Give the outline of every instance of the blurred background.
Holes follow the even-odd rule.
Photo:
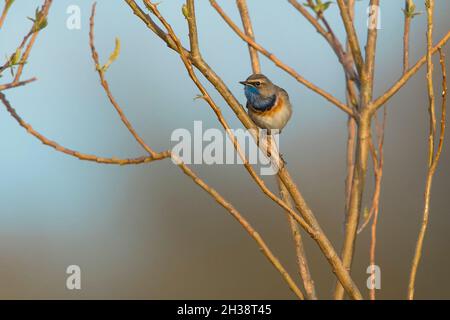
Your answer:
[[[0,107],[0,163],[0,299],[90,299],[94,298],[157,299],[290,299],[294,296],[251,239],[234,219],[168,161],[136,166],[110,166],[80,161],[42,145],[15,122],[4,109]],[[58,0],[52,5],[48,26],[39,36],[22,78],[38,76],[38,82],[5,92],[21,116],[43,134],[69,148],[102,156],[132,157],[144,154],[123,125],[101,89],[91,58],[88,44],[89,18],[92,1]],[[139,133],[158,151],[169,148],[172,130],[179,128],[192,129],[194,120],[202,120],[204,128],[219,128],[216,117],[203,100],[192,100],[198,93],[177,55],[170,50],[135,17],[125,2],[100,0],[97,7],[96,42],[102,61],[106,61],[114,46],[114,37],[120,37],[123,51],[107,73],[112,91]],[[381,269],[381,289],[376,292],[380,299],[405,299],[410,267],[422,214],[426,164],[428,122],[425,71],[423,67],[406,87],[389,102],[385,147],[385,167],[380,206],[376,260]],[[289,92],[295,112],[281,139],[281,149],[291,172],[322,226],[340,252],[343,235],[346,130],[346,115],[262,58],[262,71]],[[345,101],[343,70],[329,46],[287,1],[264,1],[248,0],[257,40],[309,80]],[[194,169],[238,208],[253,224],[292,274],[296,276],[295,253],[285,214],[261,193],[241,165],[195,165]],[[420,299],[449,299],[450,160],[450,149],[447,141],[433,185],[430,222],[417,280],[416,297]],[[197,15],[201,49],[204,57],[243,103],[245,98],[239,82],[251,73],[247,47],[225,24],[207,1],[197,1]],[[400,77],[402,70],[403,1],[382,1],[376,71],[375,97],[380,95]],[[34,11],[41,0],[15,1],[0,34],[0,54],[10,56],[29,29]],[[320,298],[330,298],[335,282],[329,267],[314,242],[305,238],[307,254]],[[369,263],[369,228],[359,236],[352,274],[367,298],[366,269]],[[182,1],[162,1],[159,7],[187,46],[187,24],[181,12]],[[426,14],[413,19],[411,34],[411,64],[425,53]],[[450,1],[436,1],[435,42],[450,28]],[[66,290],[66,267],[73,264],[80,265],[82,274],[81,290]],[[355,21],[362,42],[366,39],[366,1],[357,1]],[[66,26],[70,4],[81,8],[81,30],[69,30]],[[336,4],[327,11],[327,17],[340,38],[345,38]],[[236,23],[241,23],[234,1],[218,1]],[[234,115],[214,91],[226,118],[235,129],[241,127]],[[436,94],[440,103],[440,68],[436,66]],[[276,191],[275,178],[263,178]],[[424,11],[423,1],[417,1],[418,11]],[[368,189],[372,190],[373,178],[368,176]],[[444,51],[450,56],[448,45]]]

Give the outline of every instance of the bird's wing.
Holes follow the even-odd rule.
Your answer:
[[[278,87],[279,91],[289,99],[289,95],[288,95],[287,91],[282,88]]]

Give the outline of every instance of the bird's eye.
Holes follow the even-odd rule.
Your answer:
[[[261,82],[255,82],[255,84],[254,82],[255,86],[259,87],[261,84]]]

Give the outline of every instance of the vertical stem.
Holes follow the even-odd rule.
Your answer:
[[[188,26],[189,30],[190,50],[190,54],[192,59],[195,60],[201,58],[200,54],[198,36],[197,28],[196,24],[195,7],[194,0],[187,0],[186,5],[188,13],[187,19],[189,20]]]
[[[254,34],[249,14],[247,5],[246,0],[235,0],[238,7],[243,25],[246,35],[250,37],[254,40]],[[252,69],[254,73],[260,73],[261,71],[259,58],[257,50],[250,45],[248,45],[249,52],[251,60],[252,65]]]
[[[345,235],[341,258],[344,266],[349,272],[352,263],[356,237],[356,234],[359,222],[362,198],[365,182],[365,177],[367,169],[367,163],[369,150],[370,128],[370,116],[367,112],[363,112],[357,128],[356,157],[355,167],[353,175],[353,179],[351,189],[349,205],[349,211],[346,218]],[[341,300],[344,296],[344,290],[339,282],[335,288],[334,299]]]
[[[317,297],[314,282],[311,276],[309,266],[304,249],[302,238],[298,225],[291,215],[287,214],[287,216],[293,237],[296,250],[297,261],[300,277],[302,279],[307,298],[310,300],[317,300]],[[279,186],[280,194],[281,198],[293,209],[293,205],[289,193],[282,181],[277,176],[277,181]]]
[[[424,197],[423,217],[417,241],[411,268],[407,297],[410,301],[414,299],[416,276],[422,253],[424,240],[429,220],[431,191],[433,177],[439,161],[443,145],[444,135],[445,137],[447,90],[446,75],[445,58],[440,49],[440,61],[443,79],[442,84],[442,101],[441,124],[440,135],[438,147],[436,153],[435,152],[436,125],[435,110],[435,100],[433,82],[432,42],[433,28],[434,0],[427,0],[426,2],[428,27],[427,25],[427,82],[429,101],[429,114],[430,118],[429,139],[428,137],[429,144],[428,157],[429,155],[428,168]]]
[[[412,18],[413,17],[409,14],[413,4],[413,0],[405,0],[405,6],[404,13],[405,17],[404,22],[404,27],[403,48],[403,73],[405,73],[409,68],[409,55],[410,31],[410,27]]]
[[[360,76],[362,72],[362,67],[364,63],[362,56],[360,47],[358,39],[353,21],[350,15],[350,10],[348,4],[343,0],[337,0],[337,2],[347,35],[352,54],[359,74]]]
[[[376,246],[377,237],[376,235],[378,218],[382,176],[383,176],[384,156],[383,152],[384,138],[386,124],[387,110],[385,106],[384,109],[382,123],[383,124],[379,124],[377,118],[375,119],[376,123],[377,141],[377,152],[371,143],[375,180],[375,190],[373,195],[371,213],[371,215],[373,211],[373,220],[371,230],[370,257],[370,265],[374,268],[375,264]],[[370,289],[370,300],[376,300],[376,289],[374,285]],[[372,268],[372,275],[375,271]]]
[[[347,165],[347,174],[345,184],[345,212],[348,213],[349,209],[350,201],[351,189],[353,177],[355,158],[356,130],[356,123],[354,118],[349,116],[347,123],[348,136],[347,141],[347,153],[346,157]],[[347,86],[346,90],[347,102],[348,106],[353,108],[353,110],[357,110],[358,106],[356,99],[357,94],[355,93],[355,89],[351,81],[347,77]],[[348,7],[350,12],[350,16],[353,21],[354,15],[354,10],[355,0],[348,0]],[[348,39],[346,43],[346,47],[347,53],[350,49]],[[354,61],[351,55],[349,55],[351,59],[351,64],[353,69]]]
[[[350,200],[349,210],[346,221],[346,232],[342,252],[342,259],[344,266],[350,271],[354,255],[357,232],[362,205],[369,150],[369,142],[371,138],[370,128],[371,124],[372,116],[367,107],[372,100],[374,73],[377,32],[378,12],[379,0],[370,0],[370,16],[371,22],[368,29],[367,38],[365,60],[362,67],[361,84],[361,109],[357,132],[356,163],[353,178]],[[344,291],[341,285],[337,284],[334,297],[339,300],[344,299]],[[349,37],[349,39],[350,45],[353,43]]]

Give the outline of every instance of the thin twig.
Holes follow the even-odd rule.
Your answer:
[[[254,34],[252,25],[249,14],[247,5],[246,0],[236,0],[236,3],[239,10],[244,29],[246,35],[254,41]],[[251,60],[252,68],[254,73],[260,73],[261,71],[259,58],[257,50],[250,45],[248,45],[249,52]]]
[[[25,64],[26,60],[27,61],[35,42],[40,31],[35,31],[32,35],[21,58],[21,63],[20,63],[17,71],[14,78],[14,82],[18,82],[19,81],[23,71]],[[46,19],[48,15],[49,11],[51,5],[53,0],[45,0],[44,4],[40,10],[43,20],[44,18]]]
[[[375,180],[375,190],[373,196],[371,214],[373,214],[373,219],[371,229],[370,258],[370,266],[375,267],[376,242],[377,240],[376,234],[379,211],[379,206],[384,163],[384,159],[383,148],[387,113],[387,109],[388,108],[384,107],[383,118],[381,126],[376,119],[376,123],[377,139],[378,143],[376,152],[371,140],[371,146],[374,170]],[[370,289],[370,299],[375,301],[376,297],[376,287],[372,286]],[[372,274],[376,271],[372,270]],[[370,217],[366,220],[369,221]]]
[[[350,200],[354,170],[355,158],[356,134],[357,126],[355,119],[351,117],[348,117],[347,126],[347,142],[346,167],[347,173],[345,183],[345,213],[349,212]],[[346,80],[346,95],[347,105],[353,109],[355,114],[358,112],[358,101],[356,89],[352,84],[352,83],[347,75]],[[352,20],[354,19],[354,14],[355,0],[348,0],[348,6]],[[347,38],[346,45],[346,50],[349,51],[350,49],[349,43]],[[348,55],[351,60],[351,64],[354,64],[352,55]]]
[[[16,49],[15,52],[21,52],[23,49],[28,40],[32,35],[33,33],[31,29],[24,37],[22,41]],[[0,73],[1,73],[8,68],[12,67],[11,64],[11,59],[7,59],[4,64],[0,67]]]
[[[104,73],[105,73],[100,66],[98,54],[95,47],[94,34],[94,21],[96,6],[95,2],[92,7],[92,11],[90,19],[89,46],[90,44],[92,58],[94,62],[96,69],[100,79],[100,82],[111,103],[119,115],[122,121],[126,127],[138,143],[153,157],[157,156],[157,153],[145,143],[143,139],[139,136],[134,128],[115,99],[110,90],[109,85],[105,78]]]
[[[373,142],[369,141],[370,145],[370,149],[373,161],[375,184],[374,192],[372,197],[372,201],[371,208],[367,217],[363,217],[366,218],[359,228],[357,234],[361,233],[365,228],[373,217],[378,214],[379,208],[379,203],[381,191],[381,185],[383,173],[384,161],[384,156],[383,151],[385,130],[386,126],[387,110],[386,106],[384,107],[382,123],[380,124],[377,118],[377,114],[375,114],[375,121],[377,142],[377,146],[375,149]],[[376,222],[373,220],[372,229],[375,223],[375,232],[376,230]],[[370,241],[375,242],[374,239]]]
[[[403,74],[401,78],[393,85],[383,94],[379,97],[368,107],[371,112],[375,112],[379,108],[384,105],[387,101],[401,89],[408,81],[427,61],[427,54],[418,60],[416,64],[410,68],[407,72]],[[444,37],[431,49],[431,54],[434,54],[447,43],[450,38],[450,31],[448,31]]]
[[[442,99],[440,129],[440,134],[437,149],[435,152],[436,127],[435,116],[435,102],[433,82],[432,40],[433,28],[434,0],[427,0],[426,4],[428,25],[427,30],[427,83],[428,87],[430,124],[428,141],[429,147],[428,154],[429,158],[424,197],[424,204],[422,221],[417,241],[411,268],[408,289],[407,298],[410,300],[414,299],[415,289],[415,284],[418,268],[422,255],[424,239],[428,225],[430,210],[431,191],[433,178],[438,165],[443,146],[444,136],[445,138],[446,118],[447,88],[447,81],[445,57],[441,50],[439,50],[440,56],[440,62],[442,74]]]
[[[187,7],[187,11],[188,17],[187,15],[189,31],[190,49],[190,56],[194,59],[198,59],[202,56],[201,55],[199,47],[198,35],[196,21],[195,11],[194,0],[188,0],[186,1]]]
[[[362,73],[362,68],[364,63],[358,39],[352,17],[351,17],[349,8],[347,4],[344,0],[337,0],[337,2],[347,35],[352,54],[360,77]]]
[[[403,73],[405,73],[409,68],[409,57],[410,37],[410,29],[412,17],[409,13],[410,13],[410,9],[412,8],[413,2],[412,0],[405,0],[404,16],[404,25],[403,46]]]
[[[27,123],[20,117],[2,92],[0,92],[0,99],[5,106],[7,110],[10,114],[18,123],[22,127],[30,134],[39,140],[45,145],[49,146],[60,152],[77,158],[81,160],[90,161],[105,164],[109,164],[124,165],[148,163],[157,160],[169,157],[170,153],[166,152],[162,152],[156,157],[151,157],[145,156],[134,158],[123,159],[114,157],[110,158],[101,157],[94,155],[84,153],[65,147],[61,145],[56,142],[49,139],[34,129],[31,125]]]
[[[287,282],[291,290],[295,293],[298,298],[302,300],[304,299],[304,295],[286,270],[274,255],[260,235],[256,231],[242,215],[216,191],[195,175],[191,169],[182,163],[179,166],[185,174],[191,177],[195,183],[207,192],[223,207],[231,214],[255,241],[256,241],[262,252],[280,273],[285,281]]]
[[[6,84],[0,85],[0,92],[5,90],[14,88],[18,87],[23,86],[32,82],[36,81],[38,79],[35,77],[29,79],[17,82],[13,82]]]
[[[0,16],[0,29],[1,29],[3,25],[9,10],[12,4],[12,3],[8,2],[11,0],[5,0],[5,4],[3,8],[2,12]]]
[[[307,258],[304,249],[302,237],[297,223],[291,215],[287,215],[288,220],[291,231],[293,236],[297,259],[297,263],[300,277],[302,280],[306,295],[310,300],[317,300],[315,285],[311,275]],[[290,194],[281,180],[277,178],[278,183],[281,197],[292,209],[293,207]]]
[[[349,209],[346,216],[345,235],[342,249],[341,258],[345,267],[349,270],[351,269],[355,248],[357,233],[362,205],[362,200],[364,192],[369,150],[371,115],[368,111],[367,107],[370,103],[372,99],[377,35],[378,7],[380,0],[370,0],[370,6],[372,23],[368,26],[365,61],[360,69],[361,80],[360,105],[360,111],[359,124],[357,128],[356,157],[350,196]],[[349,45],[352,49],[355,62],[358,67],[358,62],[355,56],[355,45],[353,42],[358,40],[351,35],[354,30],[354,26],[350,16],[349,8],[344,2],[338,0],[339,5],[343,21],[347,31]],[[344,290],[340,283],[337,283],[334,294],[335,299],[340,300],[344,298]],[[352,26],[346,26],[349,22]]]

